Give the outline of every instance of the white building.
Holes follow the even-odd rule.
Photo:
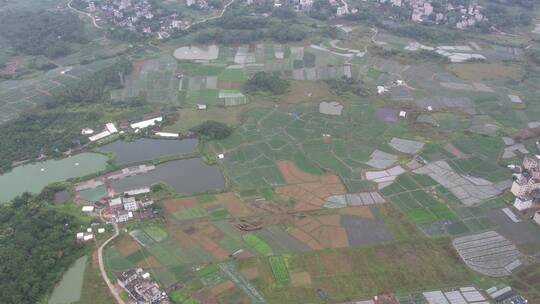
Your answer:
[[[140,188],[127,191],[124,192],[125,195],[130,196],[134,196],[142,194],[145,194],[150,192],[150,188],[146,187],[144,188]]]
[[[95,131],[89,128],[84,128],[81,130],[81,134],[84,135],[92,135],[94,132]]]
[[[124,210],[131,211],[137,211],[138,209],[138,205],[136,200],[132,197],[128,198],[124,198],[123,201]]]
[[[154,118],[138,122],[134,123],[130,125],[132,129],[143,129],[148,127],[153,126],[158,122],[162,122],[163,121],[163,117],[161,116]]]
[[[122,206],[122,199],[121,197],[117,197],[110,200],[109,201],[109,207],[114,208],[118,208]]]
[[[118,132],[118,131],[115,125],[111,122],[112,123],[107,123],[105,126],[105,130],[99,133],[89,137],[89,140],[92,142],[105,138],[113,134]]]
[[[110,122],[112,123],[107,123],[105,126],[107,130],[108,131],[112,134],[117,133],[118,131],[114,123]]]
[[[150,206],[154,204],[154,201],[152,199],[148,198],[144,198],[144,199],[140,201],[140,203],[141,207],[145,207]]]
[[[178,138],[179,136],[179,134],[177,133],[161,132],[157,132],[154,134],[161,137],[170,138]]]
[[[130,221],[128,220],[132,217],[132,213],[128,211],[124,210],[119,210],[113,216],[117,223],[118,222],[123,222]]]
[[[82,212],[89,213],[90,213],[94,211],[94,206],[83,206],[82,208]]]
[[[534,215],[533,219],[539,226],[540,224],[540,211],[536,211]]]

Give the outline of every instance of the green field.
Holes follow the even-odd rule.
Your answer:
[[[188,220],[208,216],[208,213],[206,209],[202,206],[195,206],[197,207],[187,208],[183,210],[175,212],[173,215],[177,220]]]
[[[237,82],[241,82],[246,80],[246,77],[242,68],[229,68],[225,69],[219,74],[218,79],[219,80]]]
[[[273,252],[272,248],[265,242],[255,235],[253,234],[244,234],[243,237],[244,242],[252,249],[256,252],[260,254],[265,256],[267,255],[271,255]]]
[[[268,303],[318,303],[320,300],[314,290],[321,287],[333,302],[342,302],[351,297],[363,297],[367,298],[389,289],[394,293],[416,292],[419,286],[429,289],[443,288],[445,286],[460,286],[466,284],[472,284],[473,275],[453,253],[449,239],[445,239],[427,240],[421,239],[382,245],[324,251],[317,251],[290,255],[287,260],[287,268],[290,273],[308,273],[312,283],[307,287],[296,287],[291,284],[285,285],[277,284],[276,280],[273,275],[260,280],[257,285]],[[273,271],[269,263],[258,263],[260,271]],[[268,261],[274,257],[255,258]],[[251,263],[247,260],[239,263]]]
[[[411,220],[417,224],[429,224],[435,221],[442,220],[457,220],[456,216],[452,210],[429,194],[422,190],[417,190],[399,194],[391,197],[392,202],[399,206],[411,219]]]
[[[268,261],[270,264],[271,269],[275,280],[278,284],[285,284],[289,283],[290,279],[286,263],[284,258],[280,255],[281,256],[273,256],[269,257]]]
[[[154,241],[159,242],[165,239],[168,235],[166,231],[161,227],[155,224],[151,224],[153,225],[148,225],[143,228],[143,231],[154,240]]]

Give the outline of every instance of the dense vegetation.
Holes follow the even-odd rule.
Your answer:
[[[364,97],[369,96],[370,92],[367,85],[365,85],[363,81],[359,80],[359,81],[344,76],[339,79],[332,79],[326,81],[334,92],[339,95],[344,95],[342,94],[350,93],[359,96]]]
[[[223,123],[215,121],[210,120],[204,122],[198,126],[190,130],[200,137],[200,138],[210,140],[218,140],[226,138],[231,135],[232,131],[230,127]]]
[[[267,20],[263,18],[233,14],[227,15],[215,22],[214,26],[208,26],[198,31],[194,36],[194,41],[200,44],[215,43],[228,44],[249,43],[261,39],[270,38],[281,43],[303,40],[308,34],[303,27],[294,23],[294,17],[286,11],[277,11],[278,18],[290,20],[286,22],[282,21],[277,22],[278,19]]]
[[[50,156],[59,156],[65,151],[87,141],[80,133],[82,126],[86,124],[93,124],[99,119],[99,112],[79,108],[81,103],[90,104],[110,102],[108,93],[110,89],[119,88],[122,84],[124,75],[130,72],[131,64],[125,59],[120,59],[105,68],[83,77],[80,81],[70,86],[63,87],[60,91],[56,92],[50,102],[46,103],[45,107],[39,108],[24,114],[10,122],[0,125],[0,170],[8,170],[13,161],[34,158],[42,154]],[[142,104],[141,98],[134,98],[129,105],[138,106]]]
[[[520,12],[513,12],[507,8],[500,5],[490,4],[485,8],[483,12],[489,20],[488,24],[495,26],[502,30],[503,30],[517,26],[527,26],[531,24],[532,20],[532,15],[529,13],[524,11]]]
[[[330,4],[330,2],[326,0],[315,0],[309,14],[311,16],[310,17],[321,20],[325,20],[335,15],[336,11],[336,7]]]
[[[65,55],[70,52],[70,43],[82,43],[86,42],[84,28],[84,24],[77,16],[67,12],[35,11],[37,12],[27,11],[22,12],[16,11],[9,11],[0,15],[0,36],[8,40],[13,47],[19,52],[30,55],[44,55],[51,58]]]
[[[8,169],[13,161],[37,157],[41,153],[49,155],[59,155],[64,151],[75,145],[74,141],[78,140],[83,142],[87,139],[81,135],[79,126],[81,122],[89,122],[97,120],[97,113],[93,112],[75,112],[67,113],[63,111],[34,111],[22,115],[18,118],[8,123],[0,125],[0,155],[0,169]]]
[[[122,57],[109,66],[94,73],[85,75],[81,80],[74,85],[64,87],[60,92],[56,94],[56,102],[62,104],[70,102],[81,103],[92,103],[104,101],[109,98],[104,94],[110,90],[121,88],[123,84],[123,78],[131,72],[132,66],[128,59]]]
[[[0,274],[0,303],[34,304],[55,285],[64,270],[80,256],[84,251],[83,245],[75,242],[74,236],[81,224],[74,217],[57,211],[45,203],[28,194],[24,194],[14,200],[12,205],[0,205]]]
[[[269,93],[274,95],[278,95],[286,93],[289,88],[290,84],[288,80],[282,79],[278,76],[274,74],[270,73],[262,72],[257,72],[254,76],[245,83],[244,87],[244,91],[248,94],[265,93]]]

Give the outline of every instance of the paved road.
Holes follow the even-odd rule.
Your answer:
[[[70,0],[68,4],[68,7],[78,13],[83,14],[87,16],[92,19],[93,24],[96,28],[101,29],[103,28],[97,24],[95,18],[89,13],[87,13],[83,11],[78,10],[72,7],[72,5],[71,5],[73,0]]]
[[[186,30],[190,28],[195,25],[199,24],[204,23],[211,20],[221,18],[224,14],[230,5],[232,5],[235,1],[236,0],[232,0],[226,4],[220,14],[215,16],[211,17],[195,22],[190,25],[186,27]]]
[[[98,259],[100,271],[102,276],[110,290],[111,293],[115,299],[118,304],[127,304],[120,296],[118,291],[110,280],[105,270],[103,259],[103,249],[113,240],[119,235],[118,223],[112,222],[115,231],[113,236],[105,241],[98,249]],[[100,216],[103,220],[103,218],[100,210]]]

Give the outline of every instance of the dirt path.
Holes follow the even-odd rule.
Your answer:
[[[98,249],[98,258],[99,266],[101,274],[111,293],[115,299],[118,304],[127,304],[120,296],[118,291],[108,277],[107,273],[106,273],[103,261],[103,251],[106,246],[119,235],[119,229],[117,223],[113,222],[113,226],[115,231],[113,235],[102,244]],[[100,210],[100,216],[103,220],[103,217]]]
[[[68,3],[68,7],[74,11],[80,14],[84,14],[85,15],[92,19],[93,26],[99,29],[103,29],[102,27],[97,24],[95,18],[89,13],[85,13],[87,12],[81,11],[76,9],[71,5],[73,0],[70,0]]]
[[[230,5],[232,5],[235,1],[236,0],[232,0],[226,4],[220,14],[212,17],[206,18],[202,20],[195,22],[186,27],[186,31],[187,30],[193,26],[199,24],[204,23],[211,20],[217,19],[222,17]]]

